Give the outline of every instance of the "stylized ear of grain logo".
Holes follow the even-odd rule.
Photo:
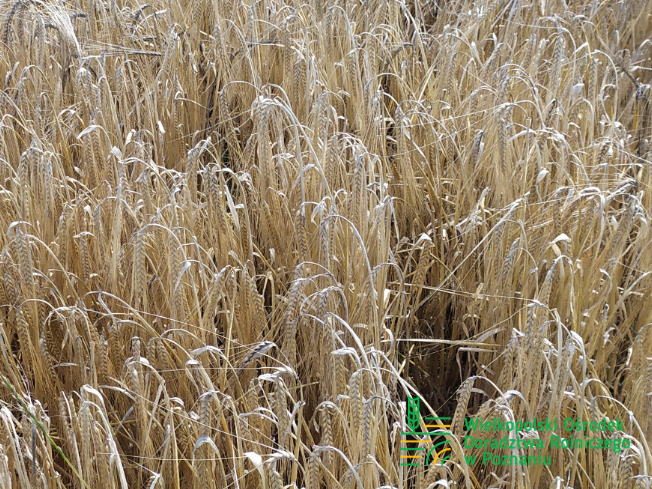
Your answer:
[[[407,402],[406,423],[410,431],[402,432],[401,449],[401,466],[414,466],[442,463],[449,458],[446,452],[450,451],[450,447],[445,446],[451,442],[444,440],[435,442],[435,437],[441,439],[442,435],[449,430],[451,417],[423,417],[425,429],[435,428],[433,432],[427,431],[423,432],[419,431],[421,419],[420,414],[420,397],[408,397]]]
[[[419,425],[420,415],[419,417],[420,407],[420,398],[418,397],[413,398],[408,396],[407,415],[407,424],[412,431],[417,431]]]

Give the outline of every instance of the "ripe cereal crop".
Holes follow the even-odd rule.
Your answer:
[[[652,107],[652,0],[477,0],[150,0],[3,0],[0,9],[0,488],[347,489],[532,488],[650,489],[652,482]],[[424,432],[422,417],[451,420],[439,434],[450,449],[446,458],[403,465],[404,449],[407,401],[419,397],[409,425]],[[560,429],[504,433],[470,430],[478,420],[495,420],[498,425],[555,419]],[[482,460],[527,460],[549,463],[483,464]],[[519,449],[483,449],[502,438]],[[564,432],[565,418],[582,429]],[[589,430],[601,423],[615,430]]]

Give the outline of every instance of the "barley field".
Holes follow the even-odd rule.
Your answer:
[[[0,488],[397,489],[455,488],[650,489],[652,482],[652,133],[652,0],[211,0],[1,0],[0,15]],[[559,428],[508,435],[540,444],[544,464],[484,464],[485,449],[466,446],[469,435],[482,444],[505,434],[471,431],[478,420],[526,421],[559,419]],[[429,430],[423,417],[447,418],[450,423],[435,432],[450,448],[446,459],[404,464],[407,410],[409,398],[420,398],[417,431]],[[563,419],[615,422],[617,431],[562,431]],[[583,443],[604,439],[620,450],[554,446],[555,437],[572,435]],[[527,455],[531,450],[495,449],[491,456]]]

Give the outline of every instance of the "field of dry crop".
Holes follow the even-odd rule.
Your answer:
[[[1,0],[0,17],[0,488],[395,489],[454,487],[469,489],[650,489],[652,482],[652,107],[652,0],[151,0]],[[465,418],[511,420],[548,419],[621,420],[619,433],[575,432],[578,438],[621,438],[630,446],[622,451],[550,447],[552,432],[539,431],[550,465],[485,465],[465,461],[484,450],[464,448]],[[449,460],[402,466],[401,433],[406,430],[406,398],[421,396],[421,416],[450,417]]]

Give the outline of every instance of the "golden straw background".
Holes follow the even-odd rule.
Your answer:
[[[188,0],[10,0],[0,3],[0,488],[193,488],[212,489],[541,488],[650,489],[652,480],[652,346],[651,153],[652,1],[432,0]],[[466,416],[523,420],[536,418],[621,419],[622,433],[580,433],[575,436],[628,438],[632,447],[622,451],[549,448],[550,432],[540,432],[551,466],[467,466],[463,456],[482,452],[461,449]],[[422,397],[422,416],[451,417],[450,458],[443,466],[400,467],[406,397]]]

